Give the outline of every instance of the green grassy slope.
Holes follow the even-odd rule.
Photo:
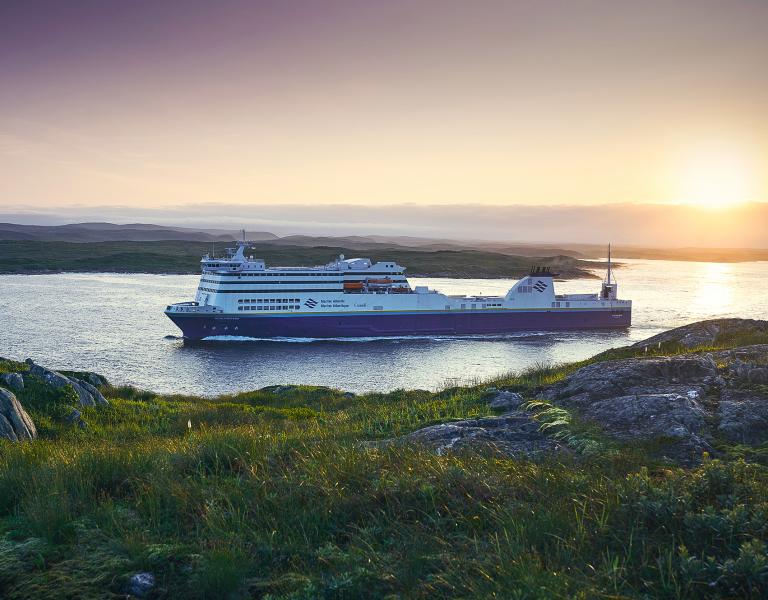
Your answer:
[[[0,273],[25,273],[55,271],[84,272],[95,271],[165,273],[198,273],[200,257],[211,250],[210,243],[175,241],[145,242],[99,242],[87,243],[0,241]],[[518,277],[526,273],[532,265],[550,266],[564,277],[592,277],[587,270],[596,264],[564,256],[534,258],[471,250],[426,252],[418,250],[394,249],[371,251],[371,259],[390,259],[406,266],[410,275],[464,277]],[[267,244],[258,244],[253,247],[253,254],[265,258],[269,265],[307,265],[324,264],[341,254],[348,256],[360,256],[362,251],[338,247],[308,247]],[[217,244],[218,252],[223,250],[223,244]]]
[[[432,423],[491,414],[481,387],[454,388],[440,392],[401,391],[350,398],[335,390],[299,386],[277,393],[268,389],[210,400],[179,396],[160,396],[126,387],[104,389],[111,406],[82,410],[89,426],[85,431],[63,424],[74,399],[66,391],[52,393],[33,381],[19,396],[39,427],[40,439],[23,445],[0,441],[0,597],[120,598],[129,575],[147,569],[158,577],[154,598],[329,598],[436,597],[533,598],[764,597],[768,590],[768,558],[764,543],[768,529],[768,448],[748,451],[725,447],[723,460],[707,460],[691,471],[658,462],[649,448],[619,446],[572,419],[562,432],[573,453],[537,463],[486,453],[445,456],[402,446],[371,447],[362,442],[391,438]],[[531,397],[536,386],[556,381],[583,364],[640,353],[622,348],[574,365],[536,369],[496,381]],[[2,372],[25,368],[22,364],[0,361]],[[682,349],[669,345],[654,352],[675,353]]]

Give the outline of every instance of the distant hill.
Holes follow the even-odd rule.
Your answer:
[[[90,272],[169,273],[200,273],[200,257],[211,250],[211,243],[179,240],[147,241],[118,241],[81,243],[31,240],[0,241],[0,273]],[[594,278],[592,270],[603,267],[598,263],[585,261],[566,256],[526,257],[474,250],[449,250],[429,251],[391,247],[364,253],[374,259],[386,259],[396,261],[406,267],[411,276],[455,277],[460,278],[517,278],[527,273],[533,265],[549,266],[563,278]],[[347,246],[331,245],[313,247],[282,244],[267,241],[254,244],[249,253],[265,258],[270,265],[311,265],[324,264],[341,254],[353,256],[364,252]]]
[[[0,240],[37,241],[90,242],[115,241],[171,241],[175,240],[211,242],[220,241],[230,241],[241,236],[238,232],[223,230],[208,230],[154,225],[138,223],[121,225],[109,223],[82,223],[50,226],[22,225],[10,223],[0,223]],[[248,239],[259,241],[277,239],[277,235],[267,232],[247,232]]]
[[[369,253],[399,251],[422,253],[474,251],[514,257],[569,257],[575,259],[594,259],[606,257],[606,245],[569,243],[557,244],[543,242],[529,243],[474,240],[456,240],[407,236],[365,235],[346,236],[278,235],[264,231],[246,232],[248,239],[264,245],[298,248],[344,248],[349,252]],[[105,222],[88,222],[62,225],[25,225],[10,223],[0,223],[0,241],[77,242],[136,242],[177,241],[226,243],[242,237],[241,232],[232,230],[165,226],[145,223],[116,224]],[[682,261],[735,262],[768,260],[768,249],[683,247],[679,248],[656,248],[614,244],[614,256],[618,258],[632,258]]]

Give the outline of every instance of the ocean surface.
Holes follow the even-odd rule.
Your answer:
[[[0,275],[0,356],[21,360],[29,357],[51,368],[96,371],[117,384],[129,384],[163,393],[176,392],[210,396],[285,383],[326,385],[356,392],[405,388],[437,389],[451,384],[474,382],[535,365],[580,360],[608,348],[625,345],[667,329],[701,319],[730,316],[768,319],[768,262],[724,264],[617,259],[624,265],[616,271],[620,297],[633,299],[633,325],[628,331],[561,333],[530,332],[497,336],[341,340],[221,341],[189,345],[178,338],[179,332],[162,312],[168,303],[192,299],[199,278],[195,275],[64,274],[52,275]],[[474,293],[505,294],[512,280],[410,278],[411,285],[426,285],[450,294]],[[557,293],[598,292],[599,280],[578,280],[556,283]]]

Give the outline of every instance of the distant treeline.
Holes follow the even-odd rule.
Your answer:
[[[22,241],[0,241],[0,273],[83,272],[168,273],[199,273],[201,255],[212,252],[212,244],[204,242],[174,241],[135,242],[129,241],[83,243]],[[373,260],[393,260],[406,267],[408,275],[419,276],[470,278],[494,278],[517,277],[526,273],[534,265],[547,266],[564,278],[595,277],[588,269],[599,267],[599,263],[581,260],[566,256],[537,257],[521,256],[474,250],[441,250],[430,252],[398,248],[365,250],[328,246],[308,247],[265,244],[255,244],[249,254],[265,259],[268,265],[276,266],[325,264],[341,254],[348,256],[369,256]],[[225,244],[216,243],[217,256],[223,254]]]

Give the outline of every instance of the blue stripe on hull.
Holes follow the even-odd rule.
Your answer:
[[[558,331],[588,329],[627,328],[631,323],[631,310],[599,310],[513,311],[478,313],[398,313],[308,316],[275,315],[271,316],[224,316],[168,314],[169,318],[181,329],[186,339],[197,340],[211,336],[239,336],[259,338],[288,337],[321,338],[432,335],[493,334],[521,331]]]

